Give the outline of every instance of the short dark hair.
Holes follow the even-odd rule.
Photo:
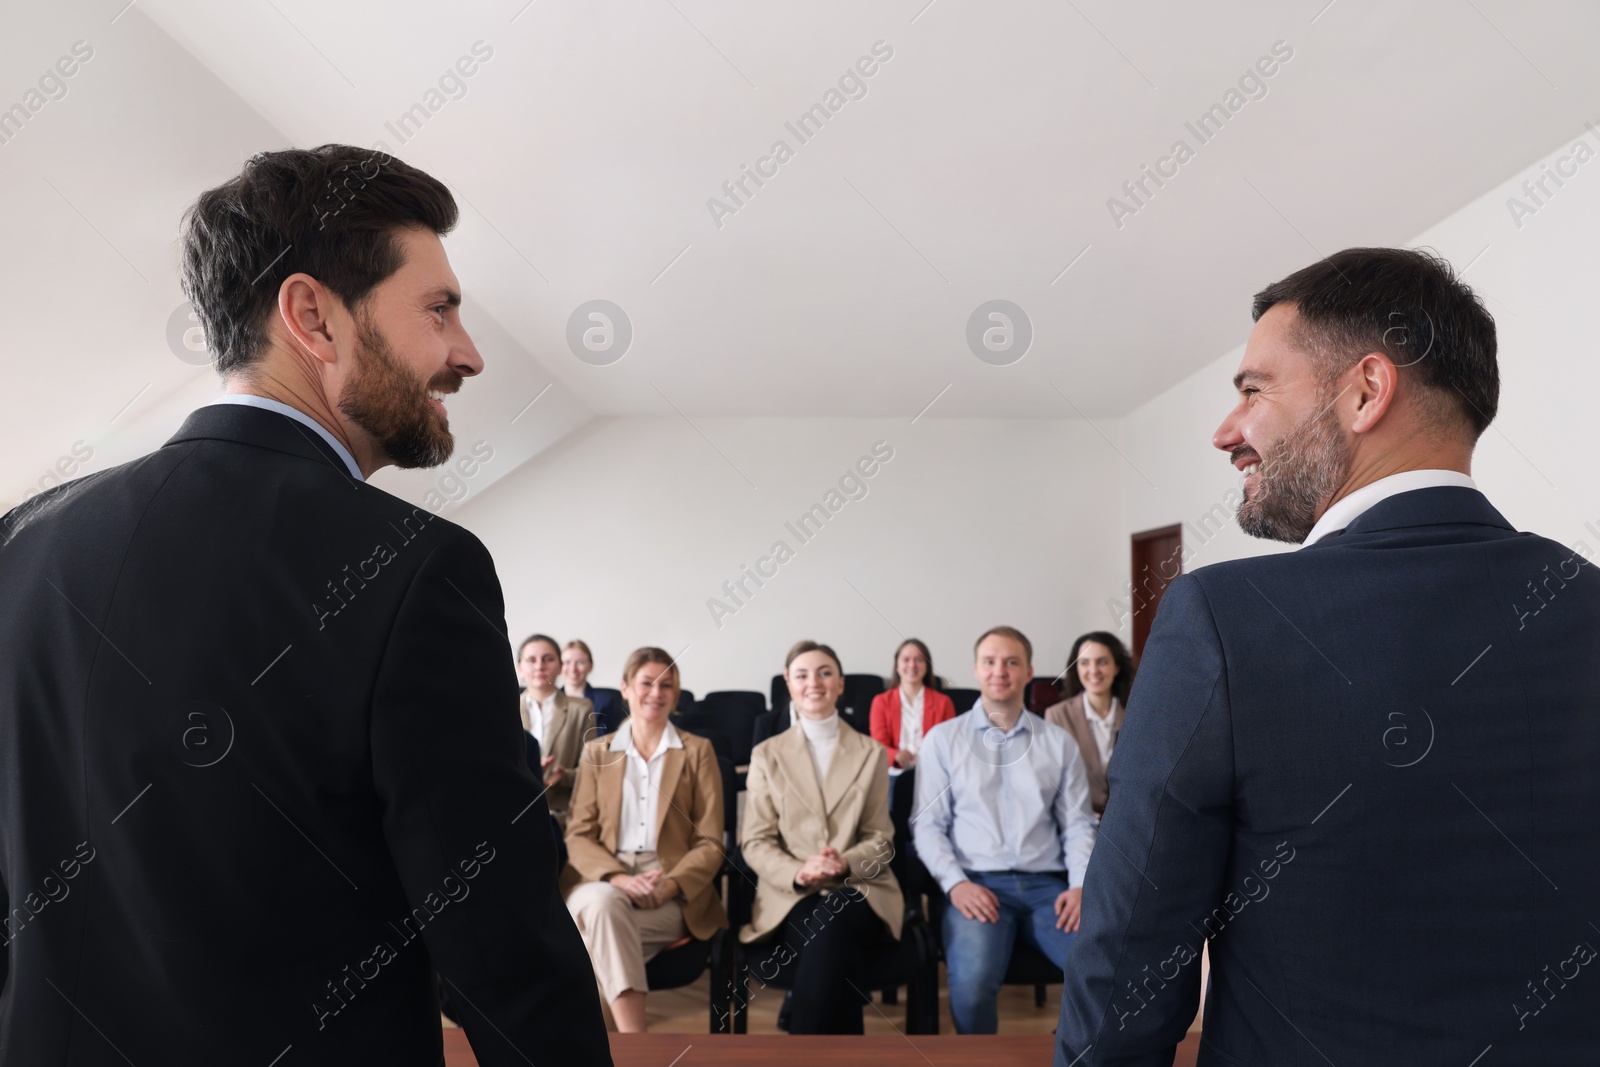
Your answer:
[[[313,276],[355,312],[378,284],[404,265],[396,229],[415,226],[443,235],[455,227],[459,210],[449,190],[435,178],[379,151],[328,143],[317,148],[257,153],[238,176],[202,194],[184,215],[181,242],[181,285],[199,320],[219,374],[225,377],[257,361],[265,345],[267,324],[283,280],[297,271]]]
[[[1001,636],[1017,642],[1023,646],[1028,663],[1031,667],[1033,652],[1031,641],[1019,630],[1010,626],[1003,625],[992,627],[984,632],[974,644],[974,656],[983,641],[990,636]]]
[[[1301,336],[1328,381],[1369,352],[1381,352],[1415,374],[1417,383],[1457,410],[1478,438],[1496,415],[1499,395],[1496,329],[1492,316],[1444,259],[1428,251],[1390,248],[1350,248],[1336,253],[1260,290],[1253,299],[1252,316],[1256,320],[1277,303],[1292,303],[1299,313]]]
[[[1069,699],[1085,690],[1076,668],[1076,663],[1083,644],[1090,642],[1102,644],[1111,651],[1117,673],[1112,683],[1112,695],[1126,706],[1136,669],[1132,658],[1121,640],[1114,634],[1102,630],[1083,634],[1075,640],[1069,653],[1065,675],[1066,695]]]

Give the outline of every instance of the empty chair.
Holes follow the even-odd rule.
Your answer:
[[[759,692],[729,690],[709,692],[697,703],[693,718],[695,723],[703,723],[726,736],[732,746],[732,757],[735,764],[742,766],[749,763],[756,719],[767,711],[766,698]]]

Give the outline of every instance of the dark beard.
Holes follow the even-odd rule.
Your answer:
[[[1302,543],[1315,524],[1319,510],[1348,478],[1353,460],[1342,439],[1342,430],[1329,398],[1319,397],[1324,410],[1299,425],[1274,446],[1272,458],[1261,457],[1255,496],[1241,504],[1236,515],[1240,528],[1250,536],[1292,543]]]
[[[401,365],[377,328],[363,315],[356,316],[358,346],[355,371],[339,395],[339,410],[373,436],[388,458],[401,469],[430,468],[444,463],[453,453],[454,439],[447,427],[441,427],[428,402],[427,385],[417,380]],[[459,388],[462,376],[448,371],[442,380],[436,380],[432,386],[452,393]]]

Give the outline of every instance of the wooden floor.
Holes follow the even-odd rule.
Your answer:
[[[650,1034],[611,1034],[611,1051],[616,1067],[703,1067],[760,1064],[764,1067],[814,1067],[820,1060],[834,1067],[922,1067],[933,1062],[942,1067],[1044,1067],[1054,1056],[1053,1039],[1048,1035],[865,1037],[800,1037],[762,1035]],[[462,1030],[445,1031],[446,1067],[476,1067],[477,1063]],[[1198,1036],[1191,1034],[1178,1051],[1173,1067],[1194,1067]]]

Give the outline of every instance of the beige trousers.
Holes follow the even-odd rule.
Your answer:
[[[680,901],[674,900],[653,909],[638,909],[621,889],[606,882],[586,882],[574,888],[566,901],[589,953],[602,996],[608,1004],[626,991],[648,992],[645,963],[667,947],[687,935]],[[630,874],[641,874],[661,867],[653,852],[623,853],[617,857]]]

